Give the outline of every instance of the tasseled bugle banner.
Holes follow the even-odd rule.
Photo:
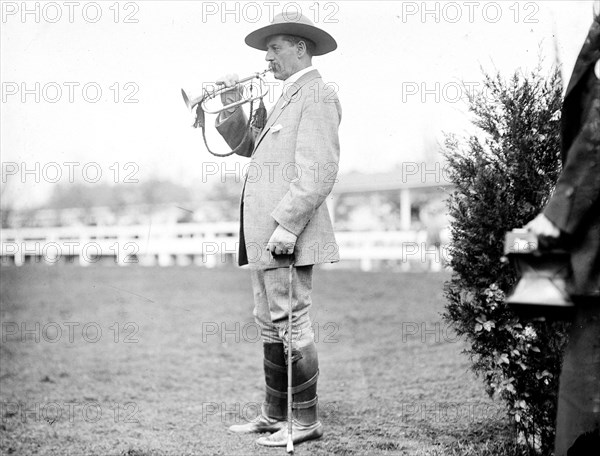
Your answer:
[[[254,118],[252,124],[253,127],[257,129],[262,130],[266,124],[267,112],[262,99],[261,97],[259,105],[254,114]]]
[[[196,110],[196,117],[195,121],[193,125],[194,128],[203,128],[205,125],[205,114],[201,106],[201,103],[198,103]]]

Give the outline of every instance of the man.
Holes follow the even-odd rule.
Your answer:
[[[569,293],[575,305],[576,312],[564,358],[560,381],[556,429],[555,456],[595,455],[600,447],[600,16],[596,10],[593,24],[578,57],[565,97],[562,112],[562,126],[561,130],[563,170],[557,182],[555,191],[543,212],[525,227],[541,237],[559,238],[571,253],[572,279],[569,284]]]
[[[247,119],[242,109],[234,108],[222,114],[217,121],[217,130],[237,153],[252,158],[242,191],[239,264],[250,266],[255,305],[254,316],[262,331],[266,393],[261,415],[247,424],[230,426],[230,430],[237,433],[274,432],[268,436],[259,438],[257,443],[268,446],[285,446],[287,442],[287,392],[287,340],[292,336],[293,390],[293,443],[319,438],[323,432],[317,413],[318,358],[309,316],[311,301],[313,264],[339,261],[333,230],[325,199],[331,192],[336,175],[339,158],[338,129],[341,117],[341,108],[336,94],[327,89],[318,72],[312,65],[312,57],[336,50],[337,43],[328,33],[316,27],[305,17],[287,19],[280,13],[271,24],[248,35],[245,40],[249,46],[267,52],[266,58],[275,78],[284,81],[284,93],[270,113],[263,129],[247,136]],[[292,288],[293,295],[292,334],[288,332],[288,265],[294,261]],[[239,99],[239,90],[232,90],[224,93],[224,104]],[[228,75],[218,82],[230,87],[238,80],[236,75]]]

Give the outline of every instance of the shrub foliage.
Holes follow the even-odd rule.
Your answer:
[[[561,322],[522,321],[505,305],[505,298],[516,282],[516,272],[509,263],[502,261],[504,236],[507,231],[522,226],[537,215],[545,205],[560,172],[560,112],[562,101],[562,86],[559,70],[555,68],[545,77],[540,66],[530,74],[516,73],[506,81],[499,75],[484,74],[482,89],[469,94],[467,102],[479,134],[464,139],[451,134],[446,135],[443,152],[448,162],[449,176],[454,186],[448,200],[452,239],[450,247],[452,275],[445,288],[447,303],[444,316],[467,341],[473,369],[485,382],[488,393],[504,400],[522,442],[527,445],[528,451],[548,454],[553,442],[556,399],[561,357],[566,335],[566,325]]]

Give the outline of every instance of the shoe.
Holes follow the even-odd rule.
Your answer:
[[[311,425],[302,425],[294,422],[292,426],[292,440],[294,444],[300,443],[306,441],[320,438],[323,434],[323,428],[321,423],[317,422]],[[257,443],[264,446],[275,447],[284,447],[287,445],[288,437],[288,432],[287,423],[284,423],[284,427],[271,435],[262,437],[257,440]]]
[[[229,431],[236,433],[254,433],[275,432],[285,427],[286,422],[275,419],[272,419],[261,414],[257,417],[251,421],[247,423],[239,425],[233,425],[229,427]]]

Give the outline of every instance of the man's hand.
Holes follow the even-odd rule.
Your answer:
[[[289,255],[293,253],[295,245],[297,238],[298,237],[284,228],[282,226],[278,225],[268,241],[266,249],[270,251],[274,255],[282,255],[286,254]]]
[[[559,228],[554,225],[545,215],[541,213],[534,219],[527,224],[524,228],[538,236],[541,236],[551,238],[557,238],[560,236],[560,232]]]
[[[240,86],[235,89],[225,91],[221,93],[221,101],[224,106],[234,103],[242,99],[242,87]],[[222,85],[226,87],[234,87],[237,83],[239,79],[238,74],[232,73],[234,74],[228,74],[218,79],[216,82],[217,85]],[[235,110],[235,108],[226,111],[228,115],[232,114]]]

